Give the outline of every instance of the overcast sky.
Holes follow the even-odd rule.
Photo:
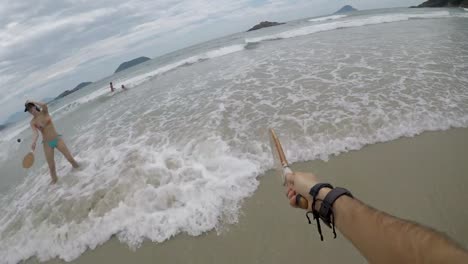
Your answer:
[[[358,9],[368,9],[416,5],[422,0],[289,0],[27,0],[0,0],[0,103],[2,107],[0,118],[0,124],[11,114],[21,109],[25,100],[30,98],[38,100],[47,97],[54,97],[63,91],[75,87],[80,81],[95,81],[112,74],[121,62],[140,56],[153,57],[203,41],[242,31],[263,20],[286,21],[301,18],[329,14],[346,4],[352,5]]]

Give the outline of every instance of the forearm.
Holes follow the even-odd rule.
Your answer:
[[[396,218],[385,213],[371,208],[357,200],[346,196],[342,196],[334,203],[333,208],[336,227],[348,238],[370,263],[468,263],[468,254],[462,249],[443,235],[414,223]]]
[[[36,145],[37,139],[38,141],[39,133],[37,132],[38,131],[33,128],[33,132],[32,143],[32,149],[34,150]]]
[[[43,112],[48,113],[48,107],[46,103],[38,102],[34,101],[30,101],[30,102],[35,104],[36,105],[40,107]]]
[[[34,101],[29,101],[29,102],[34,104],[42,108],[48,105],[45,103]]]
[[[33,136],[32,142],[35,143],[37,142],[39,135],[38,133],[35,133]]]
[[[354,245],[370,263],[468,263],[468,252],[442,234],[412,222],[399,219],[370,207],[356,199],[344,195],[336,199],[332,206],[335,225],[347,239],[351,241]],[[320,182],[314,175],[299,172],[286,175],[288,189],[287,194],[290,205],[297,207],[297,193],[309,200],[309,210],[313,210],[310,206],[313,198],[310,194],[311,188]],[[316,197],[315,210],[319,211],[321,203],[332,189],[322,187]]]

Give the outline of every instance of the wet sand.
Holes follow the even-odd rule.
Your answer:
[[[468,129],[452,129],[447,131],[437,132],[427,132],[413,138],[403,138],[390,142],[371,145],[360,150],[342,154],[332,158],[328,161],[314,161],[294,164],[293,169],[300,171],[312,171],[324,181],[350,189],[357,198],[375,207],[402,218],[412,220],[436,229],[448,235],[464,246],[468,247],[468,211],[465,204],[468,198]],[[218,231],[213,231],[198,237],[192,237],[183,234],[161,244],[146,242],[134,252],[114,238],[94,250],[89,250],[71,263],[267,263],[365,263],[365,260],[339,232],[336,240],[332,239],[331,230],[325,227],[324,235],[325,241],[321,243],[314,225],[308,225],[304,211],[289,208],[282,188],[274,172],[271,171],[260,177],[261,184],[255,194],[244,202],[238,224],[223,226]],[[62,263],[62,260],[54,260],[47,263]],[[37,263],[36,258],[27,263]]]

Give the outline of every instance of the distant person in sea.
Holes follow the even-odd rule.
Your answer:
[[[73,157],[67,147],[61,135],[57,133],[52,121],[51,117],[49,114],[47,104],[28,100],[25,104],[25,112],[29,112],[33,117],[30,123],[30,125],[33,131],[33,137],[31,149],[34,153],[36,147],[36,143],[39,136],[39,132],[41,132],[43,141],[42,140],[45,155],[49,168],[53,184],[57,182],[58,178],[57,177],[54,156],[54,149],[57,148],[61,152],[74,168],[78,168],[80,166]]]
[[[127,90],[127,89],[122,83],[121,87],[123,90]]]
[[[335,226],[356,247],[369,263],[468,263],[468,251],[443,234],[413,222],[400,219],[370,207],[351,195],[349,191],[343,188],[334,188],[331,184],[321,182],[315,175],[308,173],[295,172],[286,175],[287,183],[286,193],[291,206],[296,207],[304,197],[309,203],[302,203],[303,208],[308,206],[306,215],[310,224],[312,222],[311,218],[316,221],[317,230],[322,240],[323,238],[320,224],[320,220],[333,229],[334,237],[336,237]],[[410,195],[407,202],[412,203]]]
[[[111,92],[114,92],[115,90],[114,86],[113,88],[113,84],[114,83],[110,82],[110,86]]]

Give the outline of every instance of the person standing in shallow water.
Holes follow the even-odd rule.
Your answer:
[[[78,168],[79,165],[71,154],[60,134],[58,134],[54,126],[50,115],[49,114],[47,104],[27,100],[25,104],[25,112],[29,112],[33,117],[30,123],[30,125],[33,131],[33,140],[31,148],[34,152],[39,135],[39,131],[42,133],[44,152],[48,164],[52,181],[52,185],[56,183],[58,179],[57,177],[54,156],[54,149],[57,148],[71,164],[74,168]]]
[[[114,86],[113,88],[113,84],[114,83],[110,82],[110,86],[111,92],[114,92],[115,90]]]

